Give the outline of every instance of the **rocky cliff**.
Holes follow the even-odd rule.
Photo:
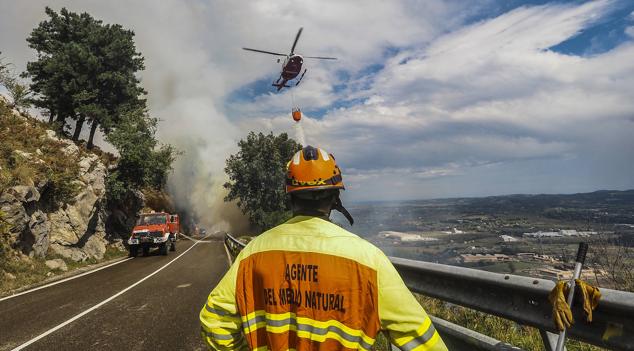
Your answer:
[[[0,187],[0,217],[6,229],[4,246],[19,251],[24,255],[37,258],[48,258],[56,256],[78,262],[103,259],[108,245],[123,249],[122,238],[126,237],[136,214],[144,205],[143,194],[131,191],[125,203],[117,206],[107,205],[106,196],[106,180],[108,168],[100,156],[82,149],[69,140],[57,137],[54,131],[45,129],[45,124],[5,109],[3,117],[5,129],[16,124],[23,124],[22,128],[35,142],[13,144],[10,150],[6,149],[7,140],[0,140],[5,146],[4,153],[10,153],[6,167],[14,169],[17,173],[4,176],[11,178],[6,187]],[[75,173],[70,181],[73,191],[71,197],[62,201],[51,193],[59,190],[54,182],[56,175],[54,171],[48,171],[47,163],[64,159],[71,163]],[[28,174],[20,181],[15,180],[23,173]],[[14,118],[9,123],[6,118]],[[34,149],[34,145],[40,146]]]

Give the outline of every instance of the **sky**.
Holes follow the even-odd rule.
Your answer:
[[[333,153],[343,171],[346,188],[343,201],[370,201],[494,195],[520,193],[567,193],[634,188],[634,2],[625,0],[569,1],[495,1],[491,0],[449,1],[260,1],[167,0],[163,1],[34,0],[28,1],[0,0],[0,52],[21,71],[36,56],[23,40],[44,17],[44,6],[87,12],[107,23],[118,23],[134,31],[137,47],[146,59],[146,68],[140,76],[147,91],[151,113],[161,119],[159,138],[184,150],[169,185],[177,201],[193,205],[200,213],[221,211],[224,159],[236,150],[236,143],[250,131],[285,133]],[[246,47],[287,53],[300,26],[304,29],[295,52],[311,56],[336,56],[338,61],[305,60],[306,75],[300,86],[278,92],[269,84],[279,76],[280,66],[275,57],[241,50]],[[299,126],[291,120],[291,108],[297,106],[305,113]]]

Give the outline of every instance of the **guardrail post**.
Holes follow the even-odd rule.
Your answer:
[[[539,329],[540,334],[542,338],[544,345],[546,351],[554,351],[556,348],[556,346],[559,335],[542,329]],[[564,351],[566,351],[566,347],[564,345]]]

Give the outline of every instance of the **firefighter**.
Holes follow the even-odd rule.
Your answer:
[[[287,166],[286,192],[290,195],[293,214],[292,219],[258,236],[244,248],[226,274],[210,294],[200,313],[203,337],[208,346],[217,350],[370,350],[381,330],[386,331],[392,342],[402,350],[447,350],[429,317],[405,285],[397,272],[383,252],[368,242],[329,221],[331,209],[340,210],[352,225],[353,219],[340,201],[339,191],[344,189],[341,172],[333,156],[322,149],[306,146],[292,157]]]

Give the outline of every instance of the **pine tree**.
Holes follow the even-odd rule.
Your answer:
[[[32,79],[31,90],[37,94],[35,105],[48,110],[52,121],[58,122],[58,129],[63,130],[68,119],[76,121],[72,140],[78,141],[85,123],[90,123],[91,127],[87,147],[92,148],[95,133],[98,127],[106,134],[119,121],[123,106],[145,108],[144,90],[140,86],[136,73],[144,68],[142,56],[136,50],[134,43],[134,33],[118,25],[105,24],[86,13],[77,14],[64,8],[58,13],[48,7],[45,11],[49,18],[38,25],[27,39],[29,46],[37,51],[37,61],[27,63],[26,76]]]

